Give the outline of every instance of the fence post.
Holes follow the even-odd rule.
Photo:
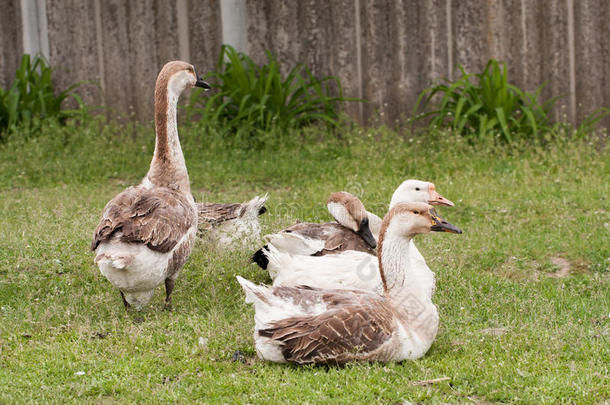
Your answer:
[[[222,31],[222,43],[230,45],[240,52],[247,53],[248,51],[247,24],[247,12],[245,0],[220,0],[220,8]]]
[[[49,56],[48,30],[47,25],[47,18],[45,0],[21,0],[20,4],[21,6],[22,27],[23,33],[23,52],[32,55],[40,54],[48,60]]]

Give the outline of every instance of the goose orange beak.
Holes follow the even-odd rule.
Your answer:
[[[441,218],[438,214],[434,209],[430,209],[429,213],[432,219],[433,223],[431,227],[431,231],[446,232],[460,234],[462,233],[461,229]]]
[[[435,188],[434,184],[430,183],[429,188],[429,190],[430,198],[428,202],[431,206],[432,205],[451,206],[450,207],[454,206],[454,203],[441,195],[435,190]]]

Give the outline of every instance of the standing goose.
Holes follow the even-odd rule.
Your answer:
[[[261,230],[258,217],[267,211],[265,204],[267,198],[267,194],[262,197],[257,196],[247,202],[241,203],[212,203],[206,202],[196,203],[198,212],[199,231],[198,235],[203,238],[208,239],[216,243],[222,247],[227,247],[237,242],[244,244],[253,241],[258,240]]]
[[[292,287],[274,287],[258,286],[238,276],[238,280],[245,292],[247,302],[255,305],[255,328],[254,337],[257,353],[261,359],[280,363],[289,362],[299,364],[341,364],[352,361],[397,361],[418,359],[426,353],[435,339],[439,323],[437,310],[431,299],[435,275],[428,269],[413,268],[410,263],[409,244],[414,235],[434,231],[461,233],[459,229],[438,217],[427,203],[397,203],[383,219],[377,250],[380,271],[384,289],[382,295],[361,290],[335,289],[321,289],[304,286]]]
[[[173,61],[166,64],[158,75],[154,94],[155,102],[155,122],[156,138],[154,155],[148,173],[139,185],[128,188],[109,201],[102,213],[102,217],[94,233],[91,249],[96,252],[95,261],[103,275],[120,291],[125,307],[133,306],[137,310],[142,309],[149,301],[158,285],[165,282],[166,292],[165,306],[170,307],[173,287],[180,270],[190,255],[197,230],[197,209],[190,190],[189,178],[178,135],[176,111],[178,98],[185,89],[195,86],[209,89],[209,85],[197,76],[192,65],[182,61]]]

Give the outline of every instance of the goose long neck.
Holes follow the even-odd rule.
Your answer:
[[[177,105],[180,92],[172,88],[167,77],[159,77],[156,84],[155,93],[155,126],[156,136],[154,156],[147,177],[154,185],[180,189],[178,190],[190,193],[190,183],[184,157],[179,140],[177,126]]]
[[[429,269],[419,266],[411,252],[414,247],[412,240],[413,235],[407,236],[397,230],[390,224],[387,229],[382,231],[378,245],[378,255],[379,267],[384,288],[385,294],[395,300],[402,300],[414,298],[423,303],[429,301],[431,297],[431,292],[434,286],[434,275]]]

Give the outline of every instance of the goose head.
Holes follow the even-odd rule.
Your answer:
[[[186,62],[180,61],[171,61],[166,63],[159,74],[157,80],[157,84],[166,84],[168,90],[173,94],[181,94],[185,89],[193,87],[200,87],[208,91],[210,87],[196,72],[194,66]]]
[[[384,218],[380,238],[380,246],[382,243],[382,239],[388,234],[405,237],[411,237],[417,234],[424,234],[433,231],[461,234],[462,232],[459,228],[440,217],[433,207],[426,203],[396,203]]]
[[[347,192],[336,192],[331,194],[327,202],[327,207],[329,211],[338,223],[351,229],[362,237],[367,244],[373,248],[377,247],[377,243],[369,227],[369,220],[367,212],[362,202],[355,196]]]
[[[397,188],[392,197],[390,207],[391,208],[400,202],[418,202],[427,203],[433,205],[450,206],[454,206],[454,203],[444,197],[437,192],[433,183],[416,180],[406,180]]]

